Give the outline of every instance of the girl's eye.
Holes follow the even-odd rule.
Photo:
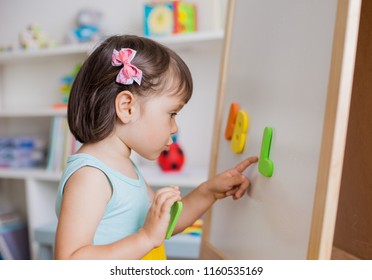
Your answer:
[[[170,114],[171,118],[175,118],[177,115],[177,113],[172,113]]]

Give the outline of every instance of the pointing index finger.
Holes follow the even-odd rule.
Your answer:
[[[252,164],[257,162],[258,161],[258,157],[254,156],[252,157],[250,157],[244,160],[237,165],[235,167],[236,170],[241,173],[249,166]]]

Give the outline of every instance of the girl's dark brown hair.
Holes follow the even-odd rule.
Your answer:
[[[80,143],[91,143],[99,141],[105,138],[113,131],[116,120],[115,101],[117,94],[123,91],[127,90],[138,96],[143,97],[153,96],[155,94],[175,93],[181,96],[186,104],[191,97],[193,86],[191,74],[186,64],[175,52],[164,46],[150,39],[131,35],[125,35],[121,36],[112,36],[107,39],[99,46],[92,53],[83,64],[72,86],[68,104],[68,122],[71,132]],[[140,69],[143,73],[141,85],[134,83],[130,85],[124,85],[116,82],[116,76],[122,67],[116,67],[111,65],[111,59],[114,48],[119,51],[122,48],[131,48],[137,52],[131,63]],[[176,81],[176,87],[167,88],[167,92],[163,92],[170,80]],[[168,74],[175,75],[170,78]]]

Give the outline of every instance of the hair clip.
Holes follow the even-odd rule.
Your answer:
[[[142,75],[142,71],[135,66],[131,64],[132,59],[136,56],[136,51],[130,48],[123,48],[119,51],[115,50],[114,48],[112,55],[112,65],[115,66],[119,66],[123,65],[122,69],[119,72],[116,79],[116,82],[126,85],[133,84],[133,80],[134,81],[139,85],[141,84]]]

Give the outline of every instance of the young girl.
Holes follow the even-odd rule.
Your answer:
[[[165,187],[154,193],[130,158],[132,150],[148,160],[155,160],[163,150],[167,150],[172,142],[171,136],[178,130],[175,118],[178,113],[191,97],[193,85],[191,75],[187,66],[178,55],[168,48],[149,39],[133,36],[114,36],[105,40],[87,59],[81,68],[73,84],[68,105],[68,121],[71,132],[83,145],[76,154],[70,156],[67,167],[62,177],[58,191],[56,210],[59,219],[56,236],[55,251],[55,259],[120,259],[165,258],[163,243],[170,218],[170,209],[173,203],[182,200],[183,209],[174,233],[179,233],[189,226],[205,212],[216,200],[230,196],[236,199],[242,197],[249,185],[249,180],[242,173],[251,164],[257,161],[257,157],[250,157],[233,168],[203,183],[182,199],[178,187]]]

